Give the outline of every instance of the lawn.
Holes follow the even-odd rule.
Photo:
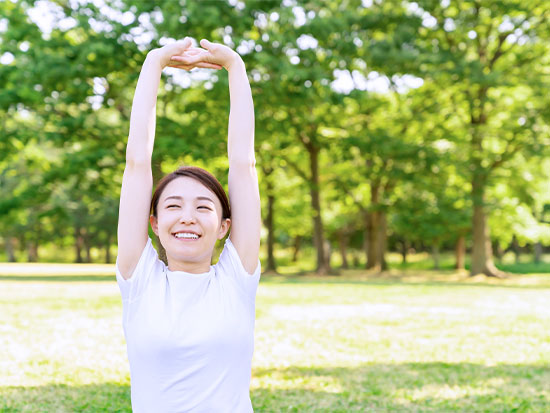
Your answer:
[[[263,276],[258,290],[254,355],[250,396],[256,412],[395,412],[550,412],[550,274],[529,274],[502,280],[485,279],[448,271],[405,270],[395,269],[382,276],[351,269],[338,276]],[[108,266],[78,267],[78,275],[65,266],[43,267],[39,275],[28,269],[17,273],[15,265],[2,268],[0,279],[0,412],[130,411],[130,386],[128,362],[121,322],[122,306],[116,282]]]

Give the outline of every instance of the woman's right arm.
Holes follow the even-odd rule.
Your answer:
[[[196,62],[192,65],[188,65],[172,60],[172,56],[182,56],[186,54],[196,54],[197,50],[190,48],[192,43],[190,37],[180,41],[149,52],[142,67],[137,84],[132,106],[129,135],[126,151],[126,164],[123,176],[119,208],[118,231],[118,251],[117,262],[120,273],[126,280],[131,277],[146,244],[148,239],[149,218],[153,184],[151,162],[154,143],[156,119],[156,107],[157,93],[163,68],[167,66],[188,70],[195,67],[221,69],[219,65],[206,62]]]
[[[162,68],[154,50],[147,55],[138,80],[132,106],[129,135],[126,151],[126,164],[123,176],[119,208],[118,231],[118,248],[117,265],[122,276],[126,279],[130,279],[148,239],[148,231],[150,207],[153,183],[151,165],[151,159],[153,150],[156,119],[156,106],[157,94]]]

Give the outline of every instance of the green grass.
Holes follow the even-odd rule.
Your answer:
[[[473,277],[450,271],[394,270],[381,276],[351,269],[338,277],[295,276],[264,276],[258,289],[254,355],[250,396],[256,412],[451,412],[550,412],[550,274],[530,274],[501,280]],[[1,275],[0,283],[0,412],[67,412],[130,411],[130,379],[125,343],[121,324],[122,306],[115,279],[102,273],[96,277],[79,271],[77,276],[46,273],[39,275]]]

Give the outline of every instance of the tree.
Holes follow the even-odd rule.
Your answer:
[[[527,156],[534,156],[542,147],[536,128],[546,107],[541,100],[533,99],[540,89],[548,87],[544,67],[541,63],[548,60],[548,11],[543,2],[530,2],[502,1],[488,5],[476,0],[439,2],[427,0],[418,2],[417,7],[410,7],[411,13],[423,17],[423,25],[418,31],[418,44],[421,51],[419,68],[425,79],[445,86],[454,91],[452,103],[456,108],[456,115],[461,121],[465,136],[463,148],[468,153],[473,211],[472,225],[473,239],[471,274],[483,273],[489,276],[503,275],[494,265],[488,224],[487,191],[494,182],[500,169],[511,166],[511,162],[520,152]]]

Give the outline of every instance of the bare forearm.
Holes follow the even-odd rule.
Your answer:
[[[230,164],[241,163],[255,163],[254,148],[254,111],[251,91],[244,63],[239,56],[235,61],[228,69],[230,97],[230,110],[228,130],[228,155]]]
[[[142,67],[136,88],[133,101],[131,114],[129,135],[126,152],[126,162],[150,162],[152,155],[154,143],[156,118],[156,103],[162,68],[158,60],[153,53],[149,53]]]

